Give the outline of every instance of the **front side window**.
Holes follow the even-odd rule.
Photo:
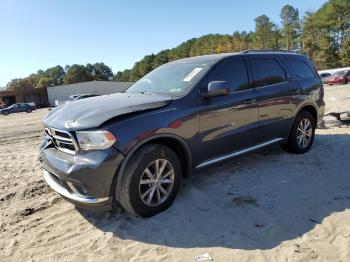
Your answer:
[[[295,59],[289,58],[284,58],[284,60],[289,69],[293,72],[297,79],[304,79],[311,78],[315,78],[315,75],[309,66],[303,61]]]
[[[182,62],[174,62],[163,65],[152,71],[146,75],[125,91],[127,92],[134,93],[144,92],[149,93],[164,94],[174,96],[179,96],[184,94],[191,88],[192,84],[201,78],[208,71],[209,65],[204,63],[186,62]]]
[[[227,87],[231,89],[229,90],[232,92],[244,90],[249,88],[249,84],[247,72],[245,62],[241,59],[232,59],[234,60],[229,60],[225,62],[216,69],[212,74],[210,78],[210,81],[226,81],[227,83]]]
[[[256,87],[266,86],[280,83],[286,81],[286,78],[284,70],[282,68],[276,60],[272,58],[257,58],[251,60],[252,69],[253,77],[253,86]]]

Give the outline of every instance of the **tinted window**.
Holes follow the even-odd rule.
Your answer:
[[[238,91],[246,89],[249,87],[248,82],[248,78],[245,63],[243,60],[239,59],[233,59],[235,60],[230,60],[225,62],[216,69],[211,77],[210,81],[226,81],[227,83],[227,87],[231,89],[230,90],[231,92],[236,91]]]
[[[286,81],[286,77],[284,71],[275,59],[263,58],[265,59],[253,59],[251,60],[252,64],[253,78],[253,83],[254,87],[264,86],[269,85],[280,83]]]
[[[301,79],[314,78],[315,76],[315,75],[311,68],[303,61],[295,59],[287,58],[284,59],[284,60],[288,67],[295,75],[297,79]]]

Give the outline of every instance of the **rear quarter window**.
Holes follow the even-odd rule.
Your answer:
[[[310,67],[307,63],[301,60],[290,58],[285,58],[283,59],[289,69],[290,70],[294,73],[295,77],[300,80],[301,79],[315,78],[316,76],[312,69]]]

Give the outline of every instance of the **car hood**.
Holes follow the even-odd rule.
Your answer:
[[[131,93],[116,93],[118,94],[107,95],[79,100],[63,104],[52,110],[46,115],[43,121],[44,125],[49,127],[67,130],[77,130],[97,127],[112,118],[125,114],[130,113],[163,107],[169,104],[172,100],[170,96],[166,96],[153,94]]]

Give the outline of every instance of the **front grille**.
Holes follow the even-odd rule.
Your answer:
[[[45,134],[50,138],[57,149],[67,153],[74,154],[79,150],[78,146],[76,141],[72,134],[66,131],[54,129],[55,128],[47,128],[49,127],[45,128]]]

